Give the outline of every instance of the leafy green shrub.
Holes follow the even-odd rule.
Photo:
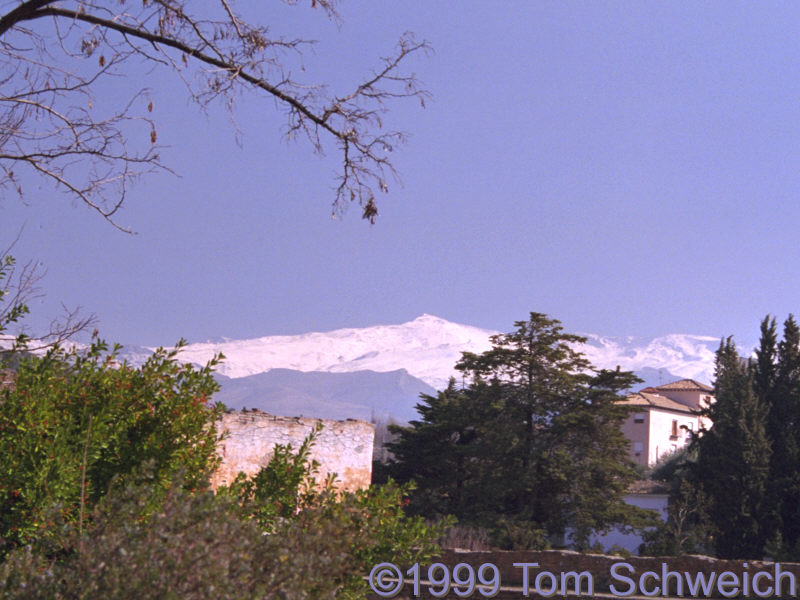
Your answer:
[[[284,522],[274,535],[265,535],[254,520],[241,518],[233,497],[216,496],[209,491],[190,492],[180,480],[170,488],[159,511],[148,515],[149,496],[159,490],[160,485],[154,477],[150,482],[133,484],[110,493],[93,511],[91,529],[81,534],[73,527],[69,536],[70,551],[56,563],[29,547],[16,549],[0,568],[0,597],[11,599],[47,598],[139,600],[145,598],[193,600],[218,599],[298,599],[331,597],[346,576],[357,574],[349,551],[359,532],[347,528],[344,521],[309,513],[301,519]]]
[[[240,472],[230,486],[224,486],[217,490],[219,494],[233,495],[240,504],[242,516],[254,518],[261,528],[266,531],[271,531],[279,521],[296,518],[300,510],[306,509],[319,504],[324,492],[332,493],[333,481],[327,481],[320,485],[316,481],[320,464],[310,458],[311,449],[323,425],[319,422],[317,427],[309,434],[295,452],[290,443],[286,445],[277,444],[274,449],[272,459],[251,478]]]
[[[434,541],[444,525],[429,526],[418,518],[407,518],[403,512],[406,490],[390,484],[354,493],[338,493],[329,485],[312,485],[313,463],[306,452],[293,453],[289,447],[277,447],[275,454],[285,462],[274,461],[252,481],[241,480],[215,494],[205,490],[192,490],[180,475],[167,490],[159,511],[150,511],[150,499],[162,486],[153,473],[116,487],[93,508],[92,528],[82,531],[68,522],[61,536],[65,541],[58,555],[39,544],[14,550],[0,567],[0,597],[12,600],[47,598],[139,600],[143,598],[218,599],[257,599],[308,600],[335,597],[346,600],[364,597],[367,590],[363,577],[377,561],[391,560],[401,565],[431,560],[437,550]],[[277,498],[286,498],[292,488],[303,491],[294,509],[279,513],[258,512],[259,505],[274,505]],[[313,435],[300,447],[307,450],[313,443]]]
[[[110,353],[105,343],[96,340],[85,353],[54,348],[43,357],[23,358],[16,371],[15,385],[0,392],[0,537],[6,541],[6,549],[55,532],[43,516],[50,507],[57,506],[62,520],[83,525],[83,516],[106,494],[113,479],[122,485],[135,476],[142,464],[152,460],[155,484],[150,505],[153,509],[180,469],[186,472],[185,484],[190,488],[202,486],[217,461],[216,447],[217,435],[214,425],[223,408],[209,400],[218,387],[210,372],[219,357],[201,369],[177,362],[176,355],[182,343],[170,351],[160,349],[139,369],[115,360],[116,346]]]
[[[550,549],[552,546],[545,530],[537,527],[529,521],[521,519],[507,518],[501,518],[494,525],[492,532],[492,543],[503,550],[521,550],[536,551]]]
[[[606,554],[614,556],[618,556],[624,559],[630,558],[635,555],[629,550],[619,545],[615,544],[609,548],[605,551]]]

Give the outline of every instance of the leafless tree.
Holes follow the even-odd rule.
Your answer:
[[[38,284],[44,275],[43,271],[35,261],[29,261],[19,266],[12,256],[11,251],[17,239],[4,250],[0,250],[0,368],[5,354],[11,354],[21,345],[25,350],[35,352],[63,343],[96,324],[96,319],[94,315],[81,314],[80,309],[70,309],[62,305],[63,311],[60,316],[52,320],[46,329],[35,334],[31,334],[22,326],[21,321],[28,312],[28,304],[43,296]]]
[[[219,100],[229,110],[241,93],[252,90],[276,101],[286,114],[286,133],[289,138],[305,137],[319,153],[328,140],[334,143],[342,161],[332,204],[336,214],[355,201],[362,207],[363,217],[373,223],[377,214],[376,193],[389,191],[387,180],[397,175],[388,154],[405,139],[403,132],[383,130],[382,117],[390,100],[414,98],[424,104],[428,95],[413,75],[403,71],[409,55],[426,51],[428,46],[407,33],[373,72],[343,94],[330,93],[325,85],[310,85],[294,80],[285,59],[291,52],[302,56],[312,42],[273,34],[270,28],[245,21],[231,0],[211,0],[202,3],[177,0],[19,0],[2,3],[10,8],[0,19],[0,185],[22,195],[22,172],[31,171],[93,209],[122,230],[115,217],[133,180],[150,171],[168,169],[159,157],[152,101],[143,87],[110,113],[94,108],[98,88],[105,79],[142,71],[135,63],[171,70],[186,86],[192,99],[204,108]],[[332,21],[339,20],[334,0],[309,0],[311,7]]]

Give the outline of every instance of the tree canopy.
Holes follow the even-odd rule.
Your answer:
[[[770,446],[765,430],[766,409],[753,390],[752,368],[742,360],[732,339],[728,338],[721,343],[717,352],[714,389],[716,401],[703,412],[714,423],[708,431],[703,431],[696,441],[697,459],[693,466],[694,486],[706,493],[710,502],[708,514],[715,533],[714,544],[718,555],[725,558],[759,557],[766,541],[761,521],[764,515],[764,495],[769,474]]]
[[[731,337],[722,341],[716,356],[715,387],[716,402],[703,412],[714,424],[707,430],[701,430],[692,450],[697,453],[696,461],[689,464],[689,474],[694,488],[704,493],[707,503],[706,510],[712,530],[715,552],[720,557],[760,558],[766,555],[779,560],[797,560],[800,556],[800,425],[800,329],[791,314],[784,322],[783,337],[779,342],[775,318],[766,316],[761,323],[761,338],[753,359],[742,358]]]
[[[53,480],[50,500],[62,500],[54,505],[40,504],[25,538],[27,545],[9,549],[3,542],[18,542],[17,531],[4,526],[15,517],[17,526],[27,524],[23,513],[3,507],[3,535],[0,539],[0,598],[112,598],[136,600],[143,597],[242,600],[331,598],[354,600],[365,597],[368,589],[364,576],[374,564],[389,560],[402,564],[429,563],[439,549],[435,542],[447,526],[447,521],[435,524],[404,514],[406,489],[392,484],[353,492],[336,492],[330,479],[320,486],[314,479],[318,465],[308,457],[315,438],[313,432],[298,449],[277,444],[271,461],[252,480],[240,474],[231,485],[212,492],[197,481],[197,466],[183,461],[185,469],[165,478],[164,454],[144,461],[134,478],[116,461],[117,473],[106,494],[86,506],[85,527],[74,527],[70,499],[80,487],[75,468]],[[83,436],[93,456],[97,447],[118,450],[117,440],[108,432],[119,433],[126,427],[110,428],[98,418],[98,438],[89,441],[88,433],[64,425],[47,430],[62,438],[61,447],[68,450],[71,437],[79,447]],[[153,447],[135,438],[127,453],[145,460]],[[186,444],[178,451],[191,454],[195,439],[178,434],[159,438],[167,446],[171,437]],[[22,467],[29,479],[36,476],[35,461],[39,455]],[[20,430],[1,441],[23,441],[28,435]],[[161,381],[176,383],[174,373],[162,373]],[[27,487],[19,503],[30,500]],[[0,472],[6,467],[5,456],[0,456]],[[68,458],[60,464],[70,467]]]
[[[417,407],[422,417],[405,428],[393,428],[400,437],[389,447],[395,456],[388,471],[400,480],[414,479],[419,487],[411,505],[422,514],[453,514],[463,522],[492,526],[507,546],[539,547],[568,533],[577,547],[587,547],[591,533],[614,525],[639,523],[645,515],[621,500],[637,473],[628,457],[628,442],[619,428],[629,411],[618,403],[619,394],[638,381],[631,372],[596,370],[573,345],[586,340],[580,336],[564,333],[558,321],[539,313],[531,313],[527,321],[517,321],[513,332],[492,337],[492,349],[482,354],[464,353],[456,367],[470,382],[460,390],[453,382],[435,396],[423,396]]]
[[[393,53],[381,59],[376,69],[346,91],[332,94],[322,83],[299,80],[287,66],[286,55],[306,53],[313,42],[272,31],[268,25],[247,22],[230,0],[191,4],[182,0],[105,1],[101,0],[18,0],[0,19],[0,185],[23,195],[22,178],[26,171],[44,179],[120,227],[115,218],[134,180],[145,172],[168,169],[159,156],[157,124],[153,115],[153,101],[143,88],[111,111],[99,111],[93,105],[100,86],[106,80],[131,73],[137,63],[152,69],[166,69],[185,85],[192,100],[205,108],[217,102],[230,111],[241,94],[252,91],[273,101],[286,113],[286,136],[306,138],[317,152],[322,152],[327,139],[335,143],[341,162],[333,203],[335,213],[355,201],[361,205],[364,218],[373,221],[377,215],[376,194],[388,192],[388,180],[397,174],[388,154],[406,139],[403,132],[383,129],[382,119],[390,100],[414,98],[423,103],[428,96],[414,76],[403,71],[408,57],[428,47],[408,33],[401,37]],[[332,21],[339,20],[335,0],[310,0],[311,7]]]
[[[186,486],[202,487],[219,460],[216,451],[218,433],[214,424],[224,408],[210,398],[219,388],[211,373],[218,357],[201,369],[176,361],[177,350],[157,350],[140,369],[119,363],[103,342],[96,340],[86,352],[52,349],[44,356],[22,358],[14,371],[13,385],[0,390],[0,446],[4,449],[0,462],[0,536],[8,544],[21,544],[54,530],[45,526],[44,515],[55,506],[65,522],[82,523],[85,516],[108,491],[113,479],[120,485],[138,474],[143,465],[150,462],[156,488],[165,491],[178,471],[186,471]]]

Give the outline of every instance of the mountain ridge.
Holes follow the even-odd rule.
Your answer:
[[[428,313],[402,324],[340,329],[324,332],[312,332],[293,335],[265,336],[240,340],[228,339],[187,344],[180,354],[181,360],[204,365],[216,352],[222,352],[226,358],[216,370],[227,378],[235,379],[266,372],[272,369],[286,369],[304,372],[350,373],[360,371],[386,372],[404,369],[411,375],[438,389],[445,387],[449,378],[458,374],[453,367],[465,351],[479,353],[491,348],[489,337],[500,332],[452,322]],[[598,368],[621,368],[634,371],[648,369],[663,370],[673,376],[690,378],[709,384],[713,378],[714,353],[719,342],[716,337],[690,334],[673,334],[647,339],[582,334],[588,342],[575,346]],[[141,359],[143,348],[137,348],[137,359]]]
[[[186,345],[177,356],[182,361],[203,365],[216,353],[222,352],[226,357],[215,370],[221,389],[216,398],[232,408],[257,408],[273,414],[341,419],[350,418],[408,421],[416,417],[415,406],[421,394],[431,394],[446,387],[450,377],[460,377],[454,367],[464,351],[479,353],[491,348],[490,336],[500,332],[452,322],[427,313],[406,323],[291,335],[269,336],[240,340],[225,338]],[[714,353],[719,343],[716,337],[688,334],[673,334],[647,339],[582,334],[587,342],[573,346],[598,368],[631,370],[644,381],[633,389],[664,384],[682,378],[690,378],[708,384],[713,380]],[[154,348],[133,347],[123,350],[121,357],[139,365]]]

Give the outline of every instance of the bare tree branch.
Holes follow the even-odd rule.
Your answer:
[[[231,110],[238,95],[245,91],[264,92],[287,111],[287,138],[305,137],[321,153],[326,139],[335,142],[342,160],[333,202],[334,214],[353,202],[361,204],[364,218],[373,221],[377,215],[376,192],[388,192],[387,177],[398,177],[388,154],[406,139],[401,131],[383,131],[382,116],[393,99],[417,98],[423,105],[429,95],[412,75],[401,71],[410,54],[428,51],[428,45],[405,33],[393,54],[382,59],[382,65],[349,92],[338,96],[329,94],[323,85],[302,85],[287,73],[285,52],[301,53],[312,41],[273,36],[267,27],[251,25],[235,11],[233,0],[221,0],[203,5],[204,16],[189,12],[196,7],[182,0],[103,1],[99,0],[27,0],[0,18],[0,72],[11,73],[0,80],[0,184],[23,194],[16,169],[30,169],[113,222],[131,181],[148,172],[167,169],[159,160],[156,125],[150,116],[152,101],[145,108],[146,90],[140,92],[125,106],[101,118],[92,110],[95,85],[99,79],[131,72],[134,61],[171,70],[185,83],[192,99],[204,108],[219,99]],[[312,0],[332,21],[338,19],[333,0]],[[27,24],[43,24],[37,32]],[[97,63],[86,60],[97,55]]]
[[[43,296],[38,284],[45,274],[35,261],[29,261],[21,265],[17,264],[10,254],[20,235],[4,250],[0,251],[0,367],[4,354],[13,351],[17,341],[24,342],[24,350],[34,352],[44,350],[72,339],[76,334],[85,331],[96,323],[96,317],[92,315],[82,315],[79,309],[69,309],[62,304],[62,315],[52,320],[46,330],[32,335],[20,322],[28,312],[28,304]]]

